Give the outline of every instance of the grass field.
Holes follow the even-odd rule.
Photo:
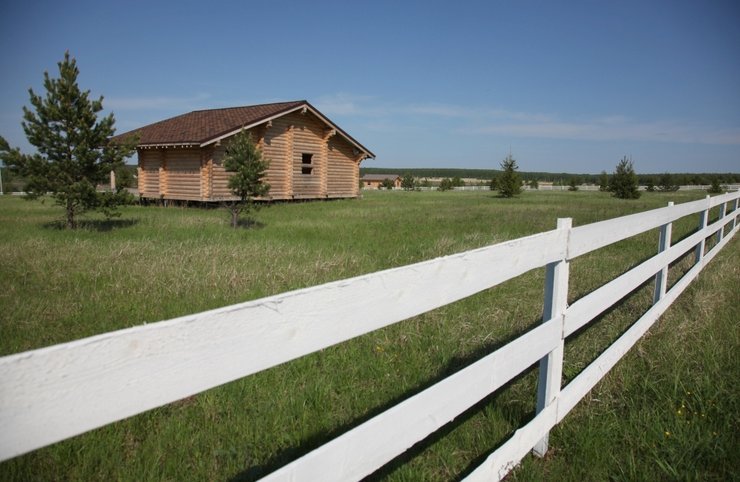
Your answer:
[[[108,222],[91,215],[78,232],[57,229],[61,211],[52,205],[0,197],[0,354],[8,354],[122,328],[183,315],[474,248],[555,228],[556,217],[572,217],[577,225],[704,197],[704,192],[647,193],[638,201],[620,201],[602,193],[530,192],[510,201],[486,192],[373,192],[358,200],[273,205],[257,214],[256,228],[231,230],[223,210],[188,208],[128,207],[120,221]],[[537,269],[496,288],[310,356],[0,464],[2,480],[254,480],[486,354],[537,323],[541,315],[544,272]],[[727,480],[740,472],[735,456],[738,411],[737,363],[740,249],[734,239],[622,363],[581,403],[551,436],[551,452],[545,460],[528,459],[512,476],[516,480],[689,479]],[[503,390],[485,400],[372,477],[386,480],[448,480],[462,477],[534,413],[536,374],[532,369]],[[565,379],[571,379],[651,304],[652,288],[647,284],[566,344]],[[570,302],[653,254],[657,246],[657,231],[612,245],[572,262]],[[695,229],[695,217],[674,224],[674,241]],[[674,279],[690,265],[685,259],[672,269]]]

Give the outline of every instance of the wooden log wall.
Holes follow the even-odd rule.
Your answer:
[[[325,173],[321,173],[326,170],[326,159],[321,157],[326,151],[321,147],[324,142],[325,124],[312,114],[296,112],[283,117],[294,121],[293,135],[292,170],[293,176],[293,197],[298,198],[315,198],[326,197],[324,192],[322,196],[321,180]],[[308,154],[312,155],[310,164],[303,163],[303,154]],[[307,170],[311,172],[303,172]]]
[[[336,135],[336,130],[327,128],[324,125],[321,146],[320,157],[324,167],[320,173],[320,195],[323,197],[328,197],[328,173],[329,167],[328,150],[329,152],[328,144],[333,136]]]
[[[273,119],[270,127],[264,129],[264,135],[262,139],[263,147],[263,157],[269,161],[270,165],[267,171],[267,182],[271,185],[269,196],[275,199],[289,199],[292,195],[292,178],[289,166],[289,158],[291,150],[290,146],[292,133],[290,131],[290,122],[283,118]]]
[[[359,189],[359,162],[355,162],[352,146],[344,139],[337,135],[330,138],[328,144],[328,165],[327,190],[329,197],[354,197],[358,195]]]
[[[167,171],[165,196],[174,199],[201,200],[201,156],[200,149],[169,149],[164,151]]]
[[[160,149],[158,152],[160,158],[159,169],[159,186],[158,188],[160,196],[167,196],[167,168],[166,151]]]
[[[223,166],[223,159],[226,153],[226,144],[215,148],[211,159],[212,165],[211,180],[211,188],[210,199],[223,199],[232,197],[227,185],[229,175],[225,170]]]
[[[145,197],[159,197],[159,178],[161,163],[160,152],[152,150],[141,150],[138,152],[139,160],[139,173],[138,186],[140,194]]]
[[[200,176],[201,194],[203,198],[207,199],[212,196],[212,182],[213,158],[214,148],[210,146],[200,150],[201,159],[200,160]]]

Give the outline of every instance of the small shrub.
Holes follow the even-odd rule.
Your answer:
[[[715,177],[712,178],[711,184],[707,192],[711,194],[722,194],[724,191],[721,185],[720,186],[719,178],[715,176]]]

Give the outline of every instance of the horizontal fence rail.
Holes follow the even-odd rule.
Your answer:
[[[649,328],[738,230],[738,192],[718,196],[573,228],[569,219],[559,221],[555,230],[449,256],[169,320],[118,331],[0,358],[0,460],[5,460],[266,369],[462,299],[537,268],[547,267],[544,323],[474,363],[267,476],[268,481],[327,480],[358,480],[377,470],[539,361],[538,415],[518,430],[465,480],[502,479],[532,448],[539,456],[547,452],[548,434]],[[656,279],[655,304],[617,340],[565,387],[561,387],[564,340],[652,277]],[[658,254],[567,306],[568,263],[574,258],[657,227],[662,231]],[[663,280],[671,262],[695,250],[697,263],[668,291]],[[699,214],[698,231],[670,246],[670,225],[679,218]],[[719,218],[708,225],[708,211],[719,205]],[[705,253],[705,239],[715,236],[717,243]]]

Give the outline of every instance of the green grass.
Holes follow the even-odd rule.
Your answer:
[[[555,228],[556,217],[573,217],[575,226],[702,197],[705,193],[646,194],[638,201],[620,201],[601,193],[567,192],[528,193],[510,201],[486,192],[437,193],[373,192],[358,200],[271,205],[258,213],[256,229],[231,230],[225,210],[145,207],[127,207],[121,221],[109,223],[90,215],[83,229],[72,232],[54,227],[62,212],[52,205],[6,197],[0,199],[0,354],[7,354],[191,313],[466,250]],[[537,323],[541,313],[544,270],[539,269],[464,300],[267,371],[0,464],[0,479],[255,480],[486,354]],[[738,245],[735,239],[640,344],[551,435],[552,454],[543,461],[528,459],[513,476],[520,480],[634,478],[631,474],[656,474],[661,478],[730,477],[739,469],[731,456],[737,425],[737,393],[726,373],[737,373],[737,315]],[[532,369],[497,394],[485,400],[374,476],[376,480],[447,480],[462,477],[534,413],[536,374]],[[657,230],[602,249],[572,262],[570,303],[656,252]],[[650,305],[652,287],[645,285],[566,344],[565,378],[571,379]],[[681,401],[698,423],[673,426]],[[675,224],[674,241],[695,229],[695,217]],[[701,418],[711,420],[720,430],[694,430]],[[672,269],[674,279],[690,265],[684,261]]]

